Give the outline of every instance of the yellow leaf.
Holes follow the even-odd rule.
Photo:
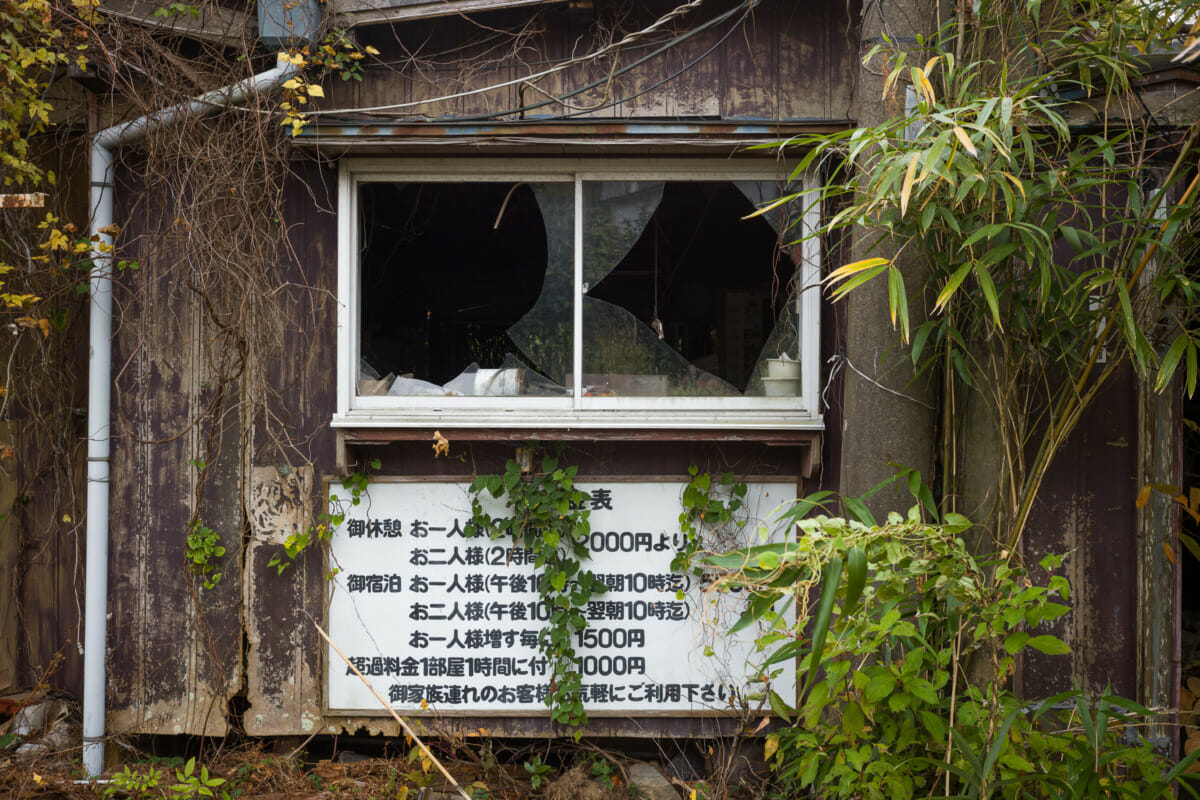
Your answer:
[[[71,521],[71,516],[68,514],[64,514],[62,517],[62,522],[65,523],[70,523]]]
[[[847,264],[835,270],[826,277],[825,282],[835,283],[846,279],[860,272],[891,263],[888,259],[877,257],[872,257]]]
[[[921,78],[923,88],[926,94],[927,99],[930,104],[936,103],[936,94],[932,85],[923,72]]]
[[[1135,502],[1135,507],[1141,509],[1148,503],[1152,489],[1148,484],[1140,490]]]
[[[305,66],[306,62],[303,56],[298,53],[294,53],[287,56],[288,59],[291,64],[301,67]]]
[[[772,734],[766,738],[764,745],[764,760],[769,760],[777,752],[779,745],[779,740],[778,735]]]
[[[917,164],[917,152],[913,152],[910,156],[910,161],[902,188],[900,199],[900,204],[901,218],[905,215],[907,207],[911,194],[916,174]]]
[[[959,126],[955,124],[953,131],[965,150],[973,156],[977,156],[978,154],[977,150],[971,141],[965,130]]]
[[[1026,195],[1023,183],[1017,178],[1008,172],[1000,171],[1000,174],[1009,180],[1020,192],[1024,200]]]
[[[311,97],[322,98],[324,97],[323,88],[317,84],[308,84],[306,88],[308,93]]]
[[[31,774],[35,783],[35,784],[41,786],[44,782],[44,777],[35,772]]]
[[[286,90],[297,90],[303,83],[299,78],[292,78],[282,83],[282,88]]]
[[[915,66],[912,70],[913,83],[922,96],[924,101],[931,104],[935,102],[936,96],[931,83],[926,76],[925,70]]]
[[[741,219],[750,219],[756,217],[772,210],[782,205],[789,203],[794,199],[794,195],[787,195],[759,208],[752,213]]]
[[[371,55],[378,55],[381,53],[377,49],[369,45],[364,48],[365,52]]]
[[[1169,561],[1173,564],[1179,564],[1173,550],[1169,544],[1164,542],[1163,547],[1165,554]]]

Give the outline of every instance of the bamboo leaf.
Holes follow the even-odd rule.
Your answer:
[[[932,103],[931,95],[926,93],[926,87],[928,83],[923,70],[919,67],[913,67],[911,70],[911,82],[921,94],[922,98],[922,102]]]
[[[846,279],[860,272],[882,266],[886,266],[891,263],[889,259],[874,257],[853,262],[845,265],[831,272],[824,280],[828,283],[835,283]]]
[[[1190,343],[1186,335],[1180,335],[1175,340],[1163,358],[1155,385],[1155,391],[1161,392],[1168,386],[1172,379],[1177,366],[1185,351]]]
[[[1186,390],[1189,398],[1195,395],[1197,380],[1197,348],[1193,346],[1187,348],[1187,385]]]
[[[865,272],[859,273],[836,288],[832,294],[833,300],[838,300],[861,285],[873,279],[890,265],[885,264],[876,267]]]
[[[791,194],[780,198],[766,205],[759,208],[755,211],[741,218],[744,220],[752,219],[790,202],[799,196],[796,194]]]
[[[902,273],[892,265],[888,270],[889,303],[890,307],[892,324],[896,327],[898,319],[903,340],[906,344],[910,339],[909,316],[907,298]]]
[[[1003,327],[1000,317],[998,299],[995,287],[988,269],[982,265],[978,263],[973,265],[975,273],[986,301],[991,311],[994,324],[1002,331]]]
[[[842,610],[842,615],[848,615],[855,611],[867,579],[867,558],[865,550],[861,546],[855,545],[848,549],[846,560],[847,584]]]
[[[909,164],[902,188],[900,199],[900,216],[904,218],[916,176],[918,152],[913,152],[909,157]]]
[[[917,333],[914,338],[911,352],[911,356],[914,364],[918,363],[926,341],[928,337],[936,326],[935,320],[927,320],[918,329]]]
[[[1011,182],[1015,188],[1019,190],[1022,196],[1022,199],[1026,199],[1026,193],[1024,183],[1012,174],[1004,171],[1000,171],[1000,174]]]
[[[1200,560],[1200,543],[1197,542],[1196,539],[1186,534],[1181,533],[1179,536],[1180,541],[1184,546],[1192,555],[1195,559]]]
[[[820,664],[825,642],[830,626],[835,597],[840,581],[843,564],[841,557],[834,556],[823,569],[821,593],[814,622],[811,653],[809,659],[809,666],[801,696],[806,694],[814,679]]]
[[[860,523],[870,526],[874,526],[877,524],[873,516],[862,501],[859,498],[847,497],[842,499],[842,503],[845,509],[846,513]]]
[[[960,125],[954,125],[953,131],[965,150],[972,156],[978,157],[978,152],[965,130]]]

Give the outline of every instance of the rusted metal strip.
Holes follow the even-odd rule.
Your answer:
[[[12,194],[0,194],[0,207],[5,208],[41,208],[45,206],[45,193],[36,193]]]

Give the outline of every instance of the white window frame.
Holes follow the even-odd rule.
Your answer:
[[[658,159],[588,159],[542,158],[492,160],[433,158],[428,159],[342,159],[338,170],[338,217],[337,412],[331,424],[343,428],[487,427],[510,428],[821,429],[823,424],[820,409],[820,246],[814,237],[803,242],[797,305],[801,320],[800,347],[802,394],[792,397],[586,397],[582,396],[583,268],[583,183],[608,180],[683,181],[786,180],[790,167],[774,160]],[[373,182],[521,182],[573,182],[575,189],[574,261],[575,275],[573,396],[569,397],[477,397],[365,396],[357,394],[359,354],[359,184]],[[814,229],[819,219],[816,182],[808,173],[798,180],[804,193],[802,226],[806,232]]]

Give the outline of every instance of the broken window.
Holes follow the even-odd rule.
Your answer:
[[[459,174],[409,180],[362,179],[353,184],[356,212],[356,364],[353,395],[359,398],[450,398],[469,409],[471,397],[542,398],[542,408],[602,409],[638,406],[788,408],[806,394],[805,410],[812,416],[815,364],[803,371],[801,356],[816,360],[816,305],[803,297],[815,291],[815,248],[786,245],[799,236],[800,201],[757,214],[755,209],[778,198],[783,188],[774,179],[696,175],[632,177],[585,174],[473,175],[469,167]],[[404,407],[371,401],[361,407]]]
[[[491,183],[371,183],[361,188],[360,355],[359,394],[400,396],[493,395],[563,395],[572,352],[571,184],[534,185]],[[509,331],[531,315],[518,344]],[[552,213],[544,216],[539,198],[554,198]]]

